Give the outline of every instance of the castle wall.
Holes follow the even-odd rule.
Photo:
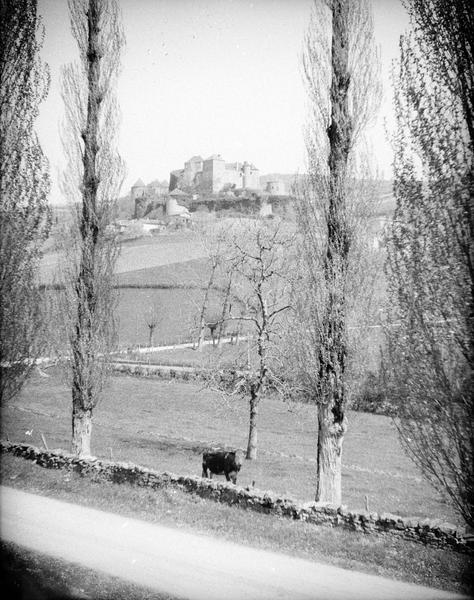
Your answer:
[[[227,184],[233,185],[237,188],[242,188],[242,180],[243,180],[242,176],[241,167],[240,163],[235,163],[230,165],[226,165],[224,175],[223,188]]]
[[[184,168],[183,179],[183,183],[188,186],[193,185],[195,178],[196,174],[201,172],[203,168],[203,161],[189,161],[185,163]]]
[[[215,194],[224,187],[225,181],[225,161],[220,158],[211,158],[203,161],[202,184],[205,190]]]
[[[268,181],[266,185],[266,190],[269,194],[274,195],[286,195],[285,185],[283,181],[277,180],[273,180],[275,181]]]
[[[175,170],[170,173],[170,176],[169,191],[171,191],[179,187],[179,184],[182,179],[182,178],[184,171],[180,170]]]
[[[169,189],[191,186],[195,186],[202,193],[218,193],[227,186],[234,186],[239,189],[240,188],[260,189],[260,175],[259,170],[249,163],[226,163],[218,154],[213,156],[203,161],[200,157],[194,157],[184,163],[184,169],[171,172]]]

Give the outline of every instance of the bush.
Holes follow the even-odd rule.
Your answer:
[[[369,371],[366,376],[358,391],[353,398],[351,408],[357,411],[366,412],[391,416],[394,414],[394,408],[387,399],[387,395],[385,389],[385,381],[381,372],[376,373]]]

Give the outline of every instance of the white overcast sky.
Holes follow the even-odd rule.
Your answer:
[[[154,179],[168,179],[170,170],[182,167],[185,160],[196,154],[206,157],[218,152],[229,162],[247,160],[253,162],[262,174],[274,172],[291,173],[305,171],[305,152],[302,133],[305,114],[305,93],[301,77],[300,58],[303,36],[308,23],[312,0],[120,0],[126,39],[118,88],[118,98],[122,115],[119,150],[126,162],[127,172],[122,193],[126,193],[139,176],[147,183]],[[76,47],[70,31],[66,0],[38,0],[46,31],[42,56],[51,68],[51,86],[49,96],[42,106],[37,128],[43,148],[50,161],[53,180],[52,203],[64,203],[56,184],[58,172],[65,167],[59,133],[63,110],[60,95],[60,66],[76,58]],[[392,60],[398,56],[398,39],[408,26],[408,18],[399,0],[372,0],[376,40],[381,50],[384,99],[378,120],[370,135],[376,161],[383,176],[391,178],[391,151],[385,133],[384,122],[392,123],[390,73]]]

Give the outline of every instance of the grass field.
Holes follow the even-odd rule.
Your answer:
[[[205,287],[208,281],[208,268],[200,238],[192,232],[179,232],[172,234],[165,234],[151,238],[144,238],[123,244],[121,255],[118,261],[115,282],[118,287],[118,304],[116,309],[118,344],[121,348],[137,345],[149,345],[149,330],[146,322],[147,314],[153,309],[159,316],[159,321],[154,334],[154,343],[159,345],[193,340],[196,336],[196,328],[203,301]],[[42,275],[44,281],[51,281],[53,269],[57,256],[53,253],[48,253],[43,260]],[[209,309],[210,313],[220,310],[219,292],[212,291]],[[53,345],[57,345],[58,341],[52,335]]]
[[[226,400],[215,393],[193,384],[143,379],[123,376],[113,378],[95,412],[92,449],[97,456],[138,463],[161,471],[167,470],[181,474],[201,475],[201,452],[207,445],[245,447],[248,422],[246,401],[238,399]],[[422,480],[414,465],[401,450],[393,423],[386,417],[361,413],[351,413],[343,454],[343,503],[353,509],[364,509],[367,500],[371,511],[390,512],[404,516],[430,517],[456,522],[457,518],[448,504]],[[269,490],[304,501],[313,500],[315,487],[315,447],[317,426],[314,407],[297,405],[289,406],[275,399],[269,399],[262,402],[259,418],[259,457],[257,461],[245,461],[239,479],[240,486],[252,485],[263,490]],[[52,369],[47,369],[48,377],[36,376],[27,384],[19,399],[2,407],[1,437],[42,446],[41,433],[50,447],[68,449],[70,444],[70,393]]]
[[[200,351],[192,347],[156,350],[152,352],[142,352],[132,351],[121,356],[120,359],[141,362],[149,364],[192,367],[197,369],[220,368],[247,368],[249,361],[256,360],[255,341],[241,338],[238,343],[228,343],[229,337],[224,337],[225,341],[220,347],[211,343],[204,345]],[[209,332],[206,328],[206,340],[211,341]]]
[[[137,270],[146,269],[187,261],[205,256],[205,250],[202,244],[201,239],[197,234],[190,231],[183,232],[166,233],[148,238],[143,238],[122,244],[121,252],[117,264],[115,272],[118,274]]]
[[[209,269],[205,258],[198,258],[149,268],[136,269],[131,271],[116,274],[116,283],[120,286],[150,286],[201,287],[206,286],[209,278]]]
[[[121,349],[135,345],[147,346],[149,342],[149,329],[147,325],[147,314],[152,310],[156,310],[159,317],[157,326],[155,330],[153,343],[157,345],[179,343],[196,339],[197,335],[197,326],[202,305],[204,292],[198,289],[132,289],[127,288],[119,290],[119,301],[116,313],[118,320],[118,344]],[[218,294],[213,294],[210,303],[210,311],[219,306]]]
[[[117,262],[115,271],[117,274],[146,269],[197,259],[205,256],[205,251],[198,235],[190,231],[182,232],[166,233],[146,238],[142,238],[122,243],[121,252]],[[48,248],[41,262],[40,271],[40,280],[45,283],[53,281],[57,266],[59,256],[51,241]]]

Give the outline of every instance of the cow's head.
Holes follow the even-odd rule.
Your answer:
[[[241,450],[237,450],[235,453],[235,458],[236,470],[239,472],[243,463],[244,455],[242,451]]]

